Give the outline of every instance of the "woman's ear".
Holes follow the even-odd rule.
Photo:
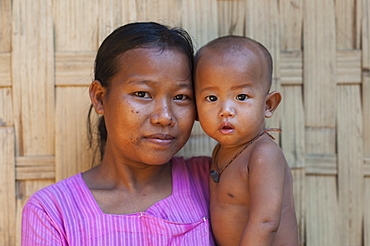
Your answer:
[[[282,99],[282,98],[281,94],[277,91],[272,91],[274,92],[270,92],[266,97],[265,110],[265,117],[268,118],[272,117],[273,114],[275,110],[276,110]]]
[[[103,99],[106,90],[101,84],[98,80],[94,80],[90,85],[89,89],[89,93],[92,104],[98,114],[104,114]]]

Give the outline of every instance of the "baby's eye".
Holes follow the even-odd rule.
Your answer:
[[[236,99],[240,101],[243,101],[247,99],[249,97],[245,94],[240,94],[236,96]]]
[[[186,95],[182,94],[178,95],[177,94],[174,98],[174,100],[185,100],[190,98]]]
[[[217,101],[218,98],[216,96],[212,95],[209,96],[208,97],[207,95],[206,100],[212,102]]]
[[[144,98],[148,98],[151,96],[146,92],[142,91],[138,91],[134,93],[135,96]]]

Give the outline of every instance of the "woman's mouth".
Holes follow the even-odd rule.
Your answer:
[[[173,141],[176,138],[169,134],[163,134],[159,133],[157,134],[153,134],[145,136],[145,139],[152,143],[159,145],[164,145],[162,146],[170,145]]]

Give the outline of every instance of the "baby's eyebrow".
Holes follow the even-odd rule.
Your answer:
[[[211,90],[216,91],[214,90],[218,90],[218,87],[206,87],[202,89],[199,91],[201,93],[205,91]]]

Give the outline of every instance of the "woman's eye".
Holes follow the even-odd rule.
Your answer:
[[[149,98],[150,96],[147,92],[141,91],[137,91],[139,92],[135,92],[134,95],[138,97]]]
[[[181,95],[176,95],[174,98],[174,100],[185,100],[189,98],[189,97],[183,94],[179,94]]]
[[[240,101],[243,101],[247,99],[249,97],[245,94],[240,94],[236,96],[236,99]]]
[[[206,99],[208,101],[212,102],[217,101],[217,97],[212,95],[211,96],[207,96]]]

